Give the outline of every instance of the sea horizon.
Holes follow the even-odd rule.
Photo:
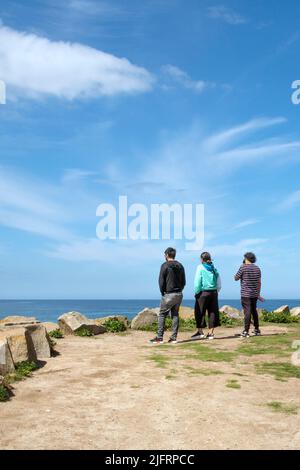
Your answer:
[[[159,306],[160,298],[153,299],[0,299],[0,319],[13,315],[28,316],[32,316],[43,322],[56,322],[58,317],[64,313],[71,311],[78,311],[91,319],[96,318],[113,315],[123,315],[131,319],[145,308],[154,308]],[[265,303],[259,303],[258,307],[271,311],[283,305],[289,305],[290,308],[300,306],[300,299],[266,299]],[[223,305],[230,305],[236,308],[241,309],[240,299],[227,299],[219,298],[220,307]],[[194,307],[194,299],[184,299],[182,305],[189,307]]]

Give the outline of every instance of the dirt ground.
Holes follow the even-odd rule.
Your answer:
[[[146,343],[154,334],[134,331],[123,335],[106,334],[93,338],[70,337],[57,341],[56,349],[61,354],[51,359],[31,377],[15,385],[15,396],[8,402],[0,403],[0,449],[7,449],[165,449],[300,449],[300,410],[294,414],[276,412],[268,406],[268,402],[278,401],[300,407],[300,379],[290,377],[286,382],[276,380],[274,376],[256,374],[255,363],[273,359],[266,356],[239,356],[232,362],[205,362],[188,357],[187,345],[154,346]],[[235,350],[244,340],[233,336],[241,330],[220,328],[213,347],[228,351]],[[287,332],[285,328],[277,326],[264,327],[264,334],[271,335]],[[229,380],[237,380],[240,388],[230,388],[226,386]],[[180,333],[180,340],[188,340],[190,333]],[[212,347],[206,339],[202,344]]]

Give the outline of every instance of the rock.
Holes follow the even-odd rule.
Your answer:
[[[138,313],[133,319],[131,323],[131,328],[137,330],[145,328],[143,327],[151,326],[152,324],[157,322],[158,318],[158,313],[159,309],[155,309],[145,308],[145,309]]]
[[[49,322],[43,322],[42,325],[46,328],[47,332],[48,333],[54,330],[55,330],[59,329],[59,325],[57,323]]]
[[[101,326],[105,324],[106,321],[111,320],[117,320],[125,325],[126,328],[128,328],[129,322],[128,323],[128,318],[125,316],[119,315],[113,316],[109,316],[98,318],[94,320],[93,320],[96,324]]]
[[[273,311],[275,312],[272,313],[279,314],[289,314],[290,312],[289,306],[287,305],[285,305]]]
[[[236,319],[240,319],[241,317],[241,311],[233,307],[228,305],[224,305],[218,310],[225,315],[230,318]]]
[[[181,318],[185,320],[194,319],[195,317],[194,312],[194,308],[183,306],[181,306],[179,312],[180,319]]]
[[[75,333],[82,328],[85,328],[90,331],[95,335],[101,334],[106,331],[104,327],[96,324],[94,320],[90,320],[86,317],[78,312],[71,312],[61,315],[58,319],[59,327],[64,335],[71,335]]]
[[[296,317],[300,317],[300,307],[295,307],[290,310],[291,316]]]
[[[35,325],[28,325],[25,327],[28,334],[27,339],[28,348],[29,352],[29,356],[35,358],[34,360],[38,359],[51,358],[51,353],[50,340],[45,326],[38,324]]]
[[[5,328],[1,329],[0,334],[0,340],[7,340],[8,344],[14,364],[24,361],[32,361],[36,360],[36,356],[33,352],[31,345],[31,341],[28,333],[25,327],[18,327],[16,328]]]
[[[8,316],[1,320],[0,321],[0,327],[7,326],[21,326],[31,324],[35,324],[40,323],[35,317],[15,316]]]
[[[13,361],[8,344],[6,339],[0,339],[0,375],[5,375],[9,373],[14,372],[15,369]]]

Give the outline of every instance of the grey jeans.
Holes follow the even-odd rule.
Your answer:
[[[172,323],[172,333],[171,338],[176,340],[177,336],[179,327],[179,308],[182,301],[183,297],[182,293],[169,293],[171,294],[166,294],[161,298],[160,311],[158,321],[158,329],[157,338],[163,338],[165,327],[165,321],[167,316],[171,313]]]

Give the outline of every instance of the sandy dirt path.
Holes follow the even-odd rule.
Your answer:
[[[0,449],[7,449],[238,449],[300,449],[300,414],[287,415],[270,410],[265,404],[270,401],[277,400],[300,405],[300,380],[292,378],[285,382],[276,381],[273,377],[255,374],[253,363],[258,358],[243,358],[234,363],[190,363],[194,368],[203,367],[223,371],[221,375],[192,375],[179,358],[187,353],[177,345],[168,346],[173,361],[162,368],[150,357],[160,353],[161,346],[148,345],[147,341],[153,334],[142,332],[132,332],[123,336],[108,334],[95,338],[69,337],[58,341],[56,347],[60,355],[51,359],[31,377],[15,385],[15,396],[8,402],[0,404]],[[242,340],[231,337],[240,330],[220,329],[217,336],[232,338],[215,340],[214,344],[229,350]],[[240,382],[241,389],[226,388],[226,381],[236,378]],[[272,334],[282,330],[278,327],[267,327],[268,333]],[[189,338],[189,333],[181,333],[181,339]]]

